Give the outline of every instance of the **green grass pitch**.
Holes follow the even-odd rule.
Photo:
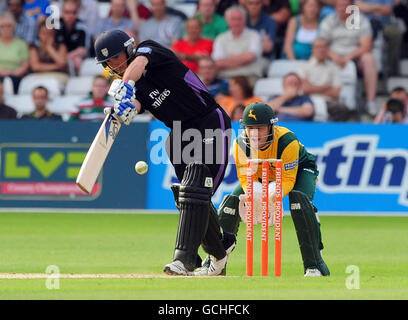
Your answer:
[[[179,300],[190,299],[205,300],[268,299],[408,299],[408,255],[406,250],[408,241],[408,217],[394,217],[320,216],[324,247],[323,256],[331,271],[331,277],[304,278],[300,253],[291,216],[285,216],[283,221],[282,278],[273,277],[273,241],[270,242],[270,276],[260,278],[260,227],[256,226],[254,277],[245,277],[245,225],[241,223],[237,246],[228,261],[227,277],[202,278],[186,277],[164,277],[162,271],[164,265],[172,260],[178,220],[177,214],[87,214],[49,213],[10,213],[2,212],[0,218],[0,299],[130,299]],[[133,274],[134,278],[59,278],[59,289],[47,289],[47,278],[18,279],[20,274],[44,274],[49,265],[57,266],[61,274],[109,274],[114,275]]]

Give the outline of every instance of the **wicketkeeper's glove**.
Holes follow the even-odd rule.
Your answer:
[[[115,79],[112,83],[108,92],[109,95],[117,101],[122,101],[125,99],[129,99],[129,102],[130,101],[136,98],[136,90],[134,87],[134,81],[130,80],[129,83],[119,79]]]

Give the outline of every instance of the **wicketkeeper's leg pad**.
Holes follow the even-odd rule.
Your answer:
[[[173,260],[180,260],[188,270],[193,271],[196,265],[198,249],[206,233],[209,219],[210,201],[212,194],[212,188],[204,186],[207,180],[212,177],[209,168],[203,164],[195,162],[187,165],[179,190],[178,200],[180,213],[175,252]]]
[[[329,269],[323,260],[320,251],[322,247],[321,241],[320,224],[315,212],[315,208],[310,200],[302,191],[292,190],[289,195],[289,199],[291,215],[295,226],[296,231],[304,266],[304,272],[308,268],[317,268],[325,276],[330,275]]]

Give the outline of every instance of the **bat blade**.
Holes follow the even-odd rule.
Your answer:
[[[116,138],[121,126],[121,123],[111,115],[107,115],[104,120],[91,145],[83,162],[76,180],[76,184],[84,191],[89,194],[93,191],[92,190],[111,148]]]

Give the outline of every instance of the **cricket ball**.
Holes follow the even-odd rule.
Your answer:
[[[141,175],[145,174],[148,170],[148,164],[146,162],[142,161],[138,161],[135,166],[135,170],[137,173]]]

